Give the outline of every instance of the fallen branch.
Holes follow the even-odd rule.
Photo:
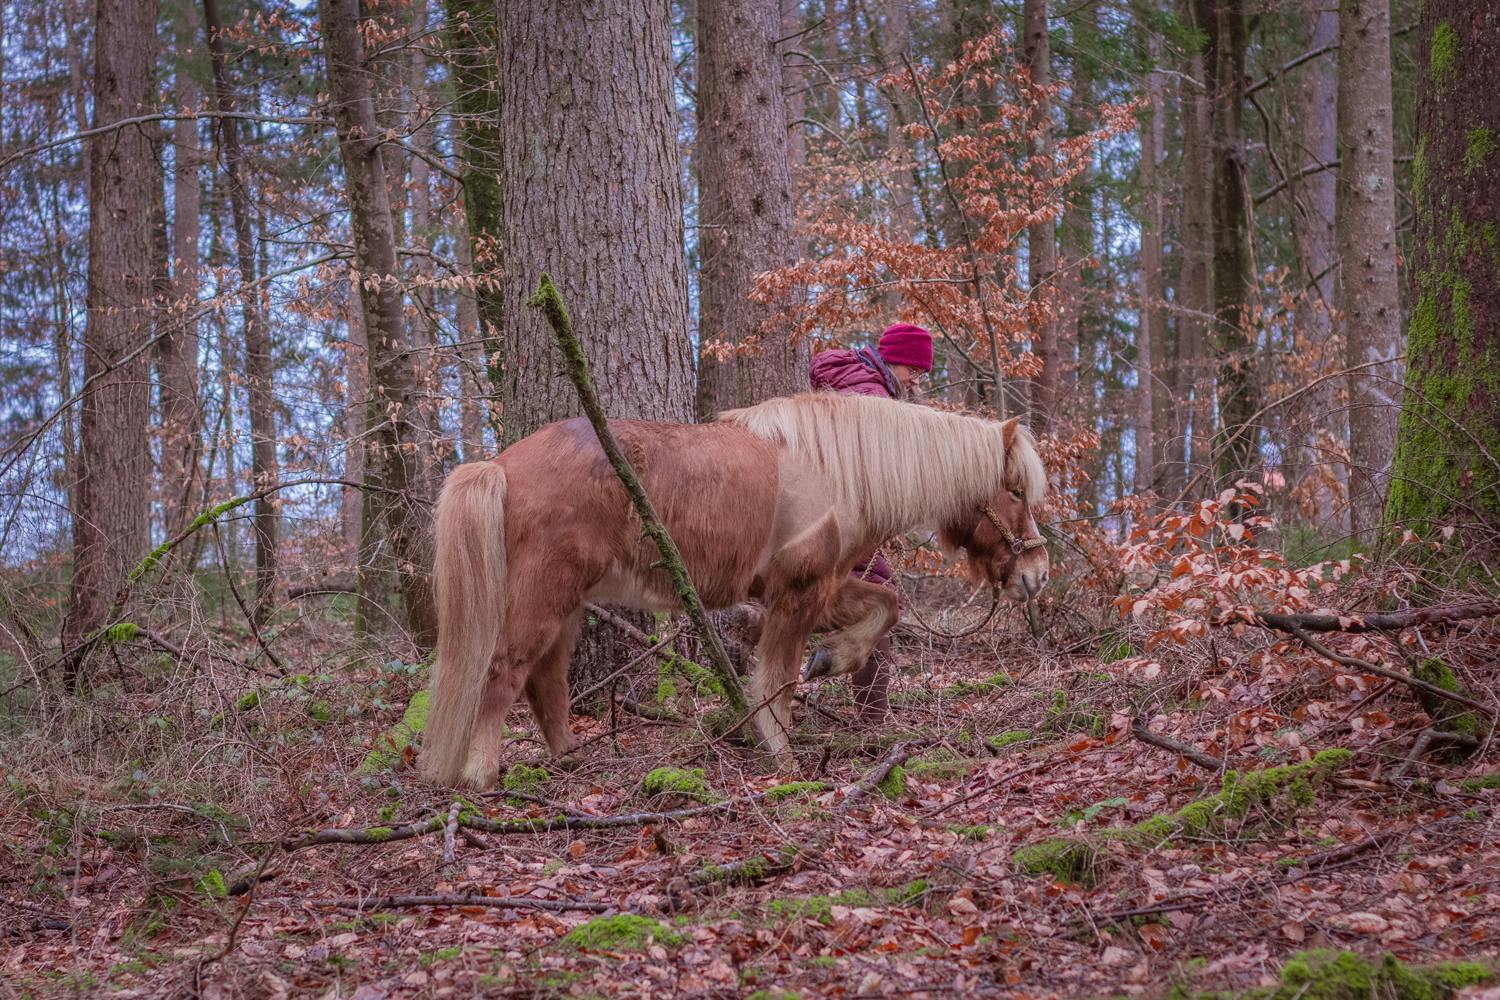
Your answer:
[[[326,906],[361,911],[415,907],[471,906],[504,909],[526,909],[559,912],[607,912],[619,909],[614,904],[579,900],[536,899],[525,897],[497,897],[463,893],[452,894],[391,895],[364,897],[315,898],[279,897],[265,902],[299,906]]]
[[[782,789],[774,788],[750,796],[672,810],[601,816],[564,812],[554,816],[517,819],[492,819],[463,808],[458,811],[454,833],[465,829],[497,834],[534,835],[580,829],[608,829],[671,822],[709,815],[732,813],[735,809],[760,803],[768,799],[778,801],[787,795]],[[437,813],[422,820],[394,827],[342,828],[320,830],[298,838],[284,838],[279,845],[285,855],[311,847],[330,845],[372,845],[388,843],[447,831],[450,821],[447,813]],[[270,874],[259,863],[238,872],[227,891],[230,896],[242,895]],[[826,791],[826,785],[805,791]]]
[[[594,388],[587,361],[564,304],[550,277],[544,274],[536,292],[527,303],[542,310],[559,342],[568,374],[578,394],[581,406],[588,418],[610,463],[625,489],[646,533],[656,544],[677,596],[709,652],[710,665],[718,676],[727,702],[737,713],[746,711],[745,696],[737,675],[696,589],[687,573],[681,554],[660,520],[626,456],[622,453],[609,428],[607,419]]]
[[[1282,614],[1262,612],[1255,615],[1258,622],[1283,631],[1298,629],[1315,632],[1343,632],[1354,633],[1395,630],[1430,624],[1449,623],[1479,618],[1500,616],[1500,600],[1459,605],[1449,605],[1385,613],[1341,614]]]
[[[1188,744],[1149,730],[1147,717],[1142,713],[1131,722],[1131,733],[1137,740],[1176,754],[1204,769],[1216,773],[1222,773],[1225,767],[1225,761]]]

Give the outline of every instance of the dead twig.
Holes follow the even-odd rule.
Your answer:
[[[1143,712],[1133,720],[1131,726],[1131,733],[1137,740],[1176,754],[1196,765],[1214,773],[1222,773],[1225,767],[1225,761],[1188,744],[1149,730],[1147,718]]]
[[[1458,605],[1449,605],[1387,613],[1342,614],[1281,614],[1265,612],[1257,613],[1258,622],[1283,631],[1298,629],[1315,632],[1342,632],[1357,633],[1396,630],[1434,623],[1448,623],[1487,617],[1500,616],[1500,600]]]
[[[463,893],[445,893],[359,897],[314,898],[279,897],[266,902],[298,906],[323,906],[364,911],[416,907],[439,907],[464,906],[503,909],[526,909],[559,912],[589,912],[600,913],[618,910],[614,904],[593,901],[538,899],[526,897],[502,897]]]

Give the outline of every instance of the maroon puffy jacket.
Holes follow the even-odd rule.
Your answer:
[[[810,380],[813,390],[826,389],[842,394],[857,394],[897,399],[902,396],[899,384],[889,368],[873,349],[864,347],[857,349],[834,349],[822,351],[813,358],[810,370]]]

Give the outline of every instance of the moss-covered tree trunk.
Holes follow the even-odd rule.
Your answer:
[[[479,280],[474,296],[477,312],[477,329],[492,393],[498,384],[498,356],[496,342],[504,314],[499,283],[489,277],[499,271],[501,222],[499,149],[500,139],[495,4],[490,0],[446,0],[448,61],[458,116],[453,141],[461,166],[467,239],[472,260],[469,269]],[[466,449],[462,459],[473,461],[478,449]]]
[[[1467,533],[1465,544],[1494,550],[1500,528],[1500,239],[1497,235],[1500,199],[1500,104],[1493,97],[1500,89],[1500,16],[1463,0],[1425,0],[1421,16],[1422,49],[1417,150],[1412,172],[1416,211],[1413,261],[1416,301],[1408,331],[1406,393],[1400,419],[1387,512],[1388,519],[1422,531],[1450,524]]]

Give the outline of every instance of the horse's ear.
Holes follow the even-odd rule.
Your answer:
[[[1007,452],[1013,445],[1020,420],[1019,416],[1010,418],[1002,423],[1002,439]]]

